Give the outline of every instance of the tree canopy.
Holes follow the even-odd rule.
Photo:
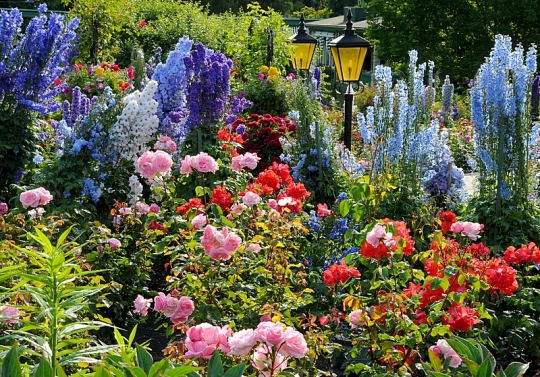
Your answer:
[[[511,36],[514,43],[520,43],[527,49],[532,43],[540,41],[540,17],[537,0],[448,0],[444,1],[434,0],[365,0],[367,8],[370,14],[369,19],[370,25],[366,32],[366,37],[376,48],[376,55],[387,64],[400,69],[409,61],[408,51],[414,49],[418,51],[420,61],[433,60],[437,70],[458,80],[464,80],[473,77],[493,45],[494,35],[499,34]]]

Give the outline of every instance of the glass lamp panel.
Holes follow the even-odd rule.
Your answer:
[[[368,49],[365,47],[339,47],[339,57],[341,64],[341,68],[342,78],[339,79],[346,82],[349,81],[353,82],[359,80],[362,68]]]
[[[294,43],[294,52],[292,58],[293,69],[309,69],[311,62],[315,49],[315,43]]]

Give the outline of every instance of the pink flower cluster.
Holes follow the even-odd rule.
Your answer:
[[[203,236],[201,242],[206,253],[214,260],[226,260],[230,259],[232,253],[238,249],[242,242],[242,239],[237,235],[235,233],[229,232],[227,228],[224,228],[220,231],[211,225],[207,225],[204,230]]]
[[[286,359],[289,357],[300,358],[304,357],[308,351],[307,343],[301,333],[290,327],[278,322],[265,321],[260,323],[256,329],[247,329],[232,333],[228,326],[218,327],[205,323],[192,327],[187,331],[185,345],[188,351],[183,357],[188,358],[199,358],[210,359],[214,351],[218,349],[230,356],[246,356],[256,347],[250,358],[253,366],[265,376],[274,376],[279,371],[287,367]]]
[[[256,347],[254,352],[251,356],[251,364],[265,376],[274,376],[279,371],[284,370],[287,366],[286,360],[288,357],[301,358],[307,354],[308,350],[307,344],[302,334],[291,327],[287,327],[281,323],[276,323],[269,321],[265,321],[260,323],[255,330],[249,329],[240,331],[233,334],[228,340],[230,349],[229,356],[245,356],[249,354],[255,345]],[[272,361],[272,354],[274,357]]]
[[[161,313],[166,317],[170,319],[173,324],[185,323],[194,310],[194,304],[192,300],[186,296],[182,296],[178,299],[170,294],[166,295],[160,291],[158,295],[152,299],[146,299],[142,296],[138,295],[134,302],[134,313],[137,313],[143,316],[146,316],[151,303],[154,302],[154,310]]]
[[[20,313],[20,311],[16,308],[8,306],[0,306],[0,317],[4,317],[0,320],[5,324],[17,324],[19,319]]]
[[[483,230],[484,226],[483,224],[468,222],[459,222],[459,221],[452,224],[449,230],[454,233],[458,233],[463,236],[468,236],[471,240],[475,241],[480,238],[479,233]]]
[[[220,327],[211,325],[207,323],[202,323],[189,329],[186,334],[185,347],[186,345],[187,351],[183,358],[199,358],[210,359],[215,350],[218,349],[226,353],[230,352],[230,348],[228,344],[227,338],[231,336],[232,332],[228,326]]]
[[[40,205],[45,205],[49,203],[53,198],[49,191],[43,188],[44,187],[40,187],[35,189],[26,191],[20,194],[20,200],[22,204],[25,209],[29,207],[37,207]]]
[[[449,345],[447,341],[443,339],[439,339],[435,345],[430,347],[433,352],[438,355],[442,355],[445,359],[451,356],[451,360],[449,366],[453,368],[457,367],[462,363],[462,359],[460,357],[453,348]]]
[[[248,152],[243,155],[234,156],[232,159],[232,164],[231,169],[235,171],[240,171],[244,168],[248,168],[252,170],[256,168],[260,159],[255,153]]]
[[[172,166],[172,158],[166,151],[159,150],[155,152],[150,151],[146,151],[137,161],[137,167],[139,172],[142,177],[151,180],[155,177],[158,172],[162,174],[169,172]]]
[[[154,149],[158,150],[162,150],[170,152],[174,152],[178,149],[176,144],[170,137],[166,136],[160,136],[157,141],[154,145]]]
[[[206,173],[210,172],[214,173],[220,168],[215,160],[215,159],[204,152],[200,152],[198,155],[191,157],[193,156],[186,155],[182,161],[180,169],[180,173],[185,174],[187,177],[194,170],[195,170],[201,173]]]
[[[8,212],[8,208],[9,210],[7,203],[1,202],[0,205],[0,215],[3,215]]]

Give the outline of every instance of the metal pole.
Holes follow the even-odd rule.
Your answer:
[[[352,144],[352,118],[353,114],[352,113],[354,93],[351,83],[349,83],[346,92],[344,96],[345,101],[344,122],[344,142],[347,149],[351,150]]]

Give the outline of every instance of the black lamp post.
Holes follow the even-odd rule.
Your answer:
[[[347,84],[347,89],[344,95],[345,99],[344,128],[344,139],[345,145],[350,151],[352,143],[352,114],[353,98],[355,93],[352,84],[359,83],[363,64],[370,45],[368,41],[356,35],[351,19],[352,19],[351,9],[349,8],[346,27],[343,35],[331,41],[329,44],[339,81]]]
[[[290,37],[288,41],[293,44],[294,50],[291,57],[293,68],[299,70],[309,70],[318,41],[313,37],[306,33],[304,21],[304,15],[302,14],[300,18],[300,22],[297,34]]]

